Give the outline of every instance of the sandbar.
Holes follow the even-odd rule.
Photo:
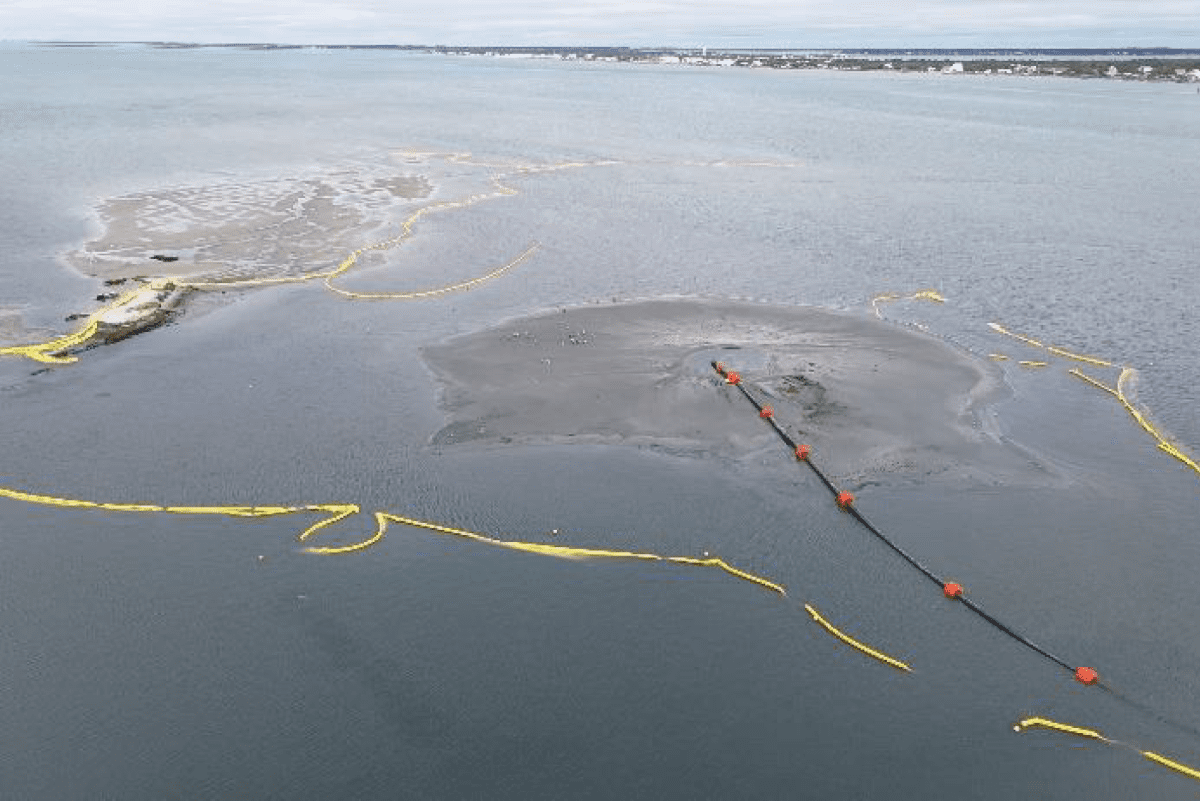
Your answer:
[[[373,232],[411,211],[411,201],[429,196],[433,187],[424,176],[372,172],[343,168],[309,176],[218,183],[151,190],[107,199],[95,211],[102,233],[64,256],[66,263],[83,274],[108,280],[146,276],[186,277],[225,282],[253,279],[288,277],[329,270],[354,249],[370,239]]]
[[[856,313],[719,300],[679,299],[569,308],[515,320],[423,349],[423,358],[441,383],[441,405],[447,421],[429,443],[436,449],[584,442],[650,447],[684,455],[727,454],[735,458],[783,446],[744,399],[716,375],[710,363],[719,359],[746,377],[797,439],[813,445],[825,469],[859,485],[886,477],[900,482],[937,480],[960,484],[1028,483],[1032,478],[1030,452],[1005,439],[991,421],[990,405],[1011,394],[996,367],[930,335]]]

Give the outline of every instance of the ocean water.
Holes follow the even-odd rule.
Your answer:
[[[1200,475],[1164,452],[1113,396],[1067,373],[1077,367],[1110,387],[1131,366],[1130,399],[1184,453],[1200,453],[1195,314],[1200,97],[1187,85],[1006,77],[790,72],[448,57],[380,52],[3,45],[0,92],[0,348],[72,331],[66,316],[99,309],[103,276],[188,271],[207,280],[292,277],[337,266],[337,253],[398,236],[403,219],[434,203],[402,243],[368,255],[335,285],[358,293],[407,293],[476,278],[539,243],[528,260],[469,291],[420,300],[349,301],[315,281],[197,293],[173,323],[54,367],[0,355],[1,487],[65,499],[194,507],[357,503],[364,512],[330,529],[329,542],[361,539],[377,509],[513,539],[696,555],[708,551],[788,586],[786,599],[714,571],[601,560],[564,562],[396,526],[373,548],[332,558],[303,553],[294,539],[317,515],[245,518],[74,508],[2,498],[1,794],[7,797],[550,798],[929,797],[1188,798],[1196,784],[1126,748],[1047,731],[1012,732],[1015,720],[1040,714],[1197,766],[1200,762],[1200,606],[1195,593]],[[713,409],[703,423],[746,431],[740,449],[689,452],[616,442],[431,445],[448,419],[423,348],[543,315],[667,296],[823,308],[928,333],[991,371],[1006,389],[981,417],[992,439],[1029,456],[1021,482],[948,482],[913,474],[842,474],[868,516],[995,614],[1056,654],[1098,668],[1115,693],[1087,687],[930,590],[930,584],[852,523],[736,403]],[[804,601],[862,640],[913,664],[902,674],[840,644],[809,621]],[[1086,365],[995,332],[988,323],[1116,366]],[[413,198],[380,189],[419,176],[430,194]],[[871,300],[933,289],[947,302]],[[166,249],[180,257],[173,267],[147,258]],[[120,227],[122,248],[96,244]]]

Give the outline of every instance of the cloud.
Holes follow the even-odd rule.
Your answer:
[[[156,0],[5,0],[0,7],[0,30],[6,38],[117,39],[203,41],[265,41],[310,43],[583,44],[752,46],[771,47],[890,46],[952,46],[959,44],[1101,46],[1132,44],[1200,47],[1200,10],[1197,0],[880,0],[850,4],[842,0],[575,0],[444,0],[435,4],[410,0]]]

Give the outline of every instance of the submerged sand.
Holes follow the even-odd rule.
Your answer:
[[[431,441],[438,448],[544,443],[586,442],[648,446],[683,454],[720,452],[736,456],[784,447],[746,401],[714,373],[710,362],[720,360],[741,373],[775,409],[777,418],[798,440],[814,445],[824,468],[859,484],[888,477],[901,480],[938,478],[955,482],[1011,483],[1030,478],[1030,454],[1007,442],[988,424],[988,404],[1008,394],[996,368],[931,336],[863,316],[826,310],[704,300],[672,300],[568,309],[522,319],[425,349],[424,358],[442,383],[442,406],[449,420]]]

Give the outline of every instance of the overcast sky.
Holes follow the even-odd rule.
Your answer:
[[[0,0],[0,39],[143,40],[222,42],[576,45],[759,47],[981,47],[1104,47],[1137,46],[1200,47],[1200,0],[833,0],[67,0],[65,0]]]

